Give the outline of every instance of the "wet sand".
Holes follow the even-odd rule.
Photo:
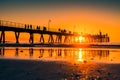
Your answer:
[[[120,49],[120,44],[101,44],[93,43],[95,44],[89,43],[75,44],[60,44],[46,43],[42,44],[44,43],[36,43],[32,44],[28,43],[6,43],[4,44],[0,44],[0,47],[66,47],[70,48],[68,47],[73,48],[111,48]]]
[[[73,63],[62,61],[49,61],[31,60],[20,60],[4,59],[0,59],[0,80],[120,80],[120,64],[108,64],[104,63],[88,62],[84,61],[84,62],[77,63]]]

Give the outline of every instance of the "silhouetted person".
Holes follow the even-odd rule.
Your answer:
[[[69,31],[69,34],[71,34],[71,31]]]
[[[28,28],[29,30],[29,26],[28,24]]]
[[[30,29],[32,29],[32,25],[30,25]]]
[[[46,31],[46,27],[43,27],[43,31]]]
[[[40,30],[40,26],[38,26],[39,31]]]
[[[66,33],[66,30],[64,28],[64,33]]]
[[[40,26],[36,26],[38,27],[35,29],[40,30]]]
[[[26,30],[27,26],[25,23],[25,28]]]
[[[60,27],[58,30],[59,31],[61,31]]]
[[[38,26],[36,28],[38,31]]]
[[[62,33],[65,31],[61,30],[61,34]]]

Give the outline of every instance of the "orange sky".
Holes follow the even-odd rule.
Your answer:
[[[120,27],[120,11],[114,9],[108,8],[103,7],[105,6],[87,6],[82,5],[81,7],[76,6],[72,6],[70,5],[68,6],[62,6],[55,8],[41,8],[43,7],[37,8],[22,8],[18,9],[14,8],[6,9],[2,10],[2,13],[0,15],[0,19],[12,21],[23,23],[25,23],[43,26],[48,26],[48,20],[51,19],[50,27],[53,28],[66,28],[64,29],[75,31],[79,33],[89,33],[94,34],[99,32],[100,29],[103,33],[108,33],[108,34],[110,37],[111,42],[120,42],[120,38],[118,36],[120,32],[119,33]],[[13,34],[12,32],[11,34]]]

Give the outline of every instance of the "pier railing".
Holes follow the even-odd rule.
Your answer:
[[[23,28],[27,27],[27,28],[26,29],[39,30],[44,30],[45,28],[46,31],[59,32],[59,29],[55,28],[49,28],[49,31],[48,28],[49,27],[36,25],[28,24],[18,23],[9,21],[1,20],[0,21],[0,28],[1,26],[5,27],[3,26],[10,27],[19,28]],[[30,26],[29,27],[28,29],[28,26]],[[30,27],[31,26],[33,27]],[[39,27],[39,28],[38,29],[38,27]]]

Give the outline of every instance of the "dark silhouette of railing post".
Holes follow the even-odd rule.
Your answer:
[[[59,30],[59,34],[56,35],[56,38],[55,42],[58,43],[62,43],[62,37],[63,29],[62,31],[59,27],[58,32]]]
[[[110,40],[108,36],[107,38],[107,42],[110,42]]]
[[[44,43],[44,38],[43,34],[41,34],[40,41],[42,43]]]
[[[49,57],[52,57],[53,55],[54,49],[48,49]]]
[[[41,55],[42,54],[44,53],[44,49],[41,49],[39,50]]]
[[[69,35],[65,35],[64,42],[65,43],[71,43],[71,37]]]
[[[108,34],[105,35],[106,42],[109,42],[110,40]]]
[[[18,50],[20,49],[16,48],[15,55],[16,56],[20,56],[18,54]]]
[[[64,41],[64,43],[68,43],[68,36],[66,34]]]
[[[29,48],[29,54],[31,58],[33,55],[33,48]]]
[[[48,43],[54,43],[54,39],[52,34],[49,35]]]
[[[58,43],[62,43],[62,35],[60,33],[58,36],[57,34],[56,41]]]
[[[33,33],[30,33],[30,37],[29,42],[33,44],[34,42]]]
[[[44,39],[43,33],[41,33],[40,42],[43,43],[45,42]],[[45,26],[43,28],[43,32],[47,32],[45,31],[47,30]]]
[[[16,42],[17,43],[19,43],[19,38],[20,32],[15,32]]]
[[[39,50],[40,52],[39,58],[43,57],[44,51],[44,49],[41,49]]]
[[[99,37],[100,42],[102,42],[102,32],[100,30]]]
[[[0,47],[0,55],[3,56],[4,56],[4,55],[5,50],[3,46],[1,49]]]
[[[1,33],[0,39],[0,43],[3,42],[1,43],[5,43],[5,33],[4,29]]]

